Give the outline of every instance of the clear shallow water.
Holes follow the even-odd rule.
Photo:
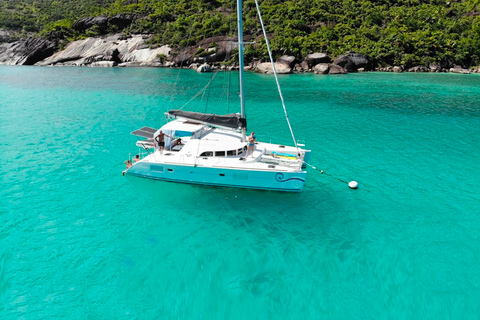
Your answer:
[[[127,154],[138,152],[130,132],[144,125],[160,127],[166,110],[184,105],[212,76],[183,70],[179,70],[6,67],[0,66],[0,319],[316,319],[477,319],[480,312],[480,198],[478,188],[480,173],[480,78],[476,75],[367,73],[342,76],[295,75],[280,77],[297,139],[304,139],[313,152],[311,164],[342,180],[358,180],[361,189],[351,190],[343,183],[310,169],[303,193],[290,194],[175,184],[121,176]],[[247,74],[249,128],[255,131],[258,138],[276,137],[287,142],[290,138],[281,106],[274,94],[275,84],[270,76]],[[215,80],[219,87],[205,94],[203,101],[193,101],[186,109],[211,112],[236,112],[237,92],[230,91],[233,100],[227,109],[218,102],[227,94],[222,85],[231,77],[220,73]]]

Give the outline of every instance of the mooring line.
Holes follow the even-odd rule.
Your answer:
[[[348,182],[346,181],[324,172],[324,170],[321,170],[314,166],[304,161],[302,162],[304,163],[313,169],[321,173],[322,174],[324,174],[339,181],[345,183],[352,189],[356,189],[358,188],[358,184],[356,181],[352,181]]]

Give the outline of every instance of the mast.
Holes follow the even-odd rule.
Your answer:
[[[239,56],[239,79],[240,95],[241,117],[245,119],[246,117],[245,113],[244,92],[244,53],[243,32],[242,9],[242,0],[237,0],[237,12],[238,34]],[[246,141],[246,128],[242,128],[242,137],[243,141]]]

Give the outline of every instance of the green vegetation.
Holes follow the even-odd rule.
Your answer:
[[[352,50],[367,55],[377,66],[390,65],[402,65],[406,66],[437,64],[443,66],[461,65],[466,66],[480,65],[480,0],[453,1],[437,0],[357,0],[263,0],[260,4],[268,32],[273,36],[271,42],[275,57],[286,54],[302,59],[310,52],[324,52],[334,57]],[[141,33],[150,33],[154,35],[150,45],[170,44],[179,48],[194,44],[203,39],[215,36],[229,36],[234,34],[236,26],[235,0],[132,0],[126,1],[104,0],[64,0],[60,1],[34,0],[0,0],[0,28],[43,33],[47,34],[52,31],[62,31],[70,40],[100,33],[94,27],[82,34],[71,29],[72,23],[77,19],[89,16],[104,15],[111,16],[121,13],[133,13],[137,15],[135,22],[123,31],[128,34]],[[260,35],[260,25],[256,13],[254,0],[244,0],[245,33],[255,38]],[[248,45],[246,58],[262,58],[266,56],[265,44],[259,42],[256,46]]]

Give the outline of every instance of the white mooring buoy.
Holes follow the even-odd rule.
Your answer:
[[[356,181],[352,181],[348,183],[349,187],[352,189],[357,189],[358,187],[358,183]]]

